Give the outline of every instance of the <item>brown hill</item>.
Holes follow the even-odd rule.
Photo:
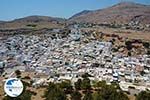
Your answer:
[[[0,29],[13,29],[28,28],[33,28],[37,29],[48,28],[55,28],[62,27],[65,22],[65,19],[59,18],[50,17],[44,16],[30,16],[28,17],[22,18],[13,20],[13,21],[4,22],[0,23]]]
[[[84,14],[84,13],[79,14],[75,15],[69,19],[69,21],[74,22],[78,22],[95,23],[99,23],[97,24],[106,23],[112,23],[123,24],[127,24],[134,21],[134,22],[144,24],[150,24],[150,6],[148,5],[144,5],[135,3],[127,2],[123,2],[108,8],[96,10],[94,11],[90,11]]]
[[[88,10],[84,10],[74,15],[70,18],[68,19],[72,19],[82,15],[88,14],[89,13],[93,11]]]
[[[6,21],[0,21],[0,23],[4,23]]]

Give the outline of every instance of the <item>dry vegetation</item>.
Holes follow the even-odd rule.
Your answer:
[[[129,30],[125,29],[127,30],[122,29],[118,29],[108,28],[104,27],[106,28],[102,27],[98,27],[100,28],[84,28],[81,30],[89,30],[87,31],[94,30],[100,32],[102,32],[108,34],[115,34],[120,36],[120,37],[132,39],[139,39],[147,41],[150,41],[150,32],[146,31],[141,31]]]

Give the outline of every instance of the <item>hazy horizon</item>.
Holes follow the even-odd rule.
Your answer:
[[[82,0],[74,0],[76,1],[64,0],[60,1],[60,0],[24,0],[12,0],[14,1],[6,0],[1,0],[0,6],[0,10],[1,14],[0,19],[2,21],[8,21],[12,20],[29,16],[37,15],[42,16],[48,16],[53,17],[66,18],[66,19],[74,15],[75,14],[80,12],[84,10],[94,10],[106,8],[121,2],[122,1],[129,1],[142,4],[149,5],[150,5],[150,0],[108,0],[90,0],[86,1]]]

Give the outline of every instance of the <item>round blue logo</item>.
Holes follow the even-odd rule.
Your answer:
[[[15,78],[11,78],[7,79],[4,85],[4,90],[7,95],[11,97],[16,97],[20,95],[23,91],[23,84],[19,79]]]

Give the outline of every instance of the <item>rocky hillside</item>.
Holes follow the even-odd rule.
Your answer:
[[[0,22],[0,29],[12,29],[27,28],[34,28],[38,29],[45,28],[53,28],[62,27],[65,22],[65,19],[59,18],[50,17],[44,16],[28,16],[30,17],[19,18],[21,19],[16,19],[12,21],[4,22],[5,23],[1,22],[3,23]]]
[[[93,11],[88,10],[84,10],[84,11],[78,13],[74,15],[70,18],[68,19],[73,19],[79,16],[81,16],[89,13]]]
[[[14,21],[10,21],[6,22],[0,21],[0,30],[15,29],[38,29],[49,28],[47,29],[56,28],[61,28],[66,26],[68,22],[76,22],[89,23],[104,24],[108,25],[111,24],[111,26],[115,25],[115,27],[121,26],[132,29],[138,29],[142,30],[146,28],[146,30],[150,29],[150,5],[144,5],[135,3],[127,2],[122,2],[124,3],[120,3],[108,8],[91,11],[89,10],[85,10],[74,15],[67,20],[62,18],[49,17],[45,16],[31,16],[13,20]]]
[[[89,11],[85,13],[80,13],[76,15],[75,15],[69,19],[69,21],[78,22],[96,23],[113,23],[122,24],[126,24],[134,22],[137,24],[150,24],[150,5],[144,5],[135,3],[127,2],[123,2],[108,8],[96,10],[94,11]]]

